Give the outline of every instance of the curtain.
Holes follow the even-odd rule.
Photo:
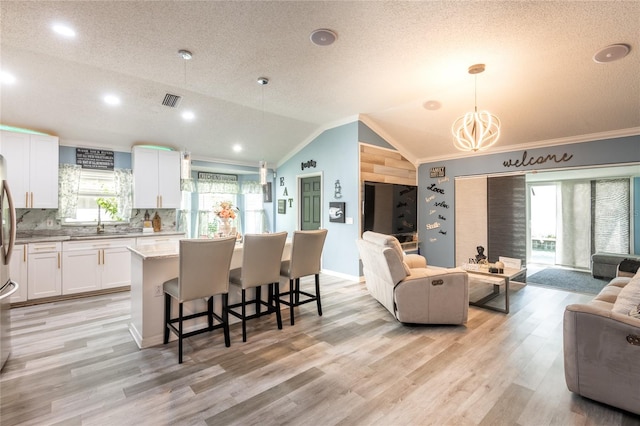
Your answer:
[[[246,182],[242,182],[241,189],[241,193],[244,194],[262,194],[263,192],[263,186],[257,181],[244,181]]]
[[[264,187],[257,181],[247,181],[242,183],[241,190],[245,200],[245,217],[244,232],[247,234],[259,234],[269,232],[269,228],[267,218],[262,202]],[[249,202],[248,197],[251,197],[253,202]],[[255,200],[255,197],[259,197],[259,201]]]
[[[199,193],[208,193],[231,194],[239,194],[239,184],[236,180],[222,181],[217,181],[201,179],[198,179],[196,183],[196,191]]]
[[[82,170],[81,166],[73,164],[60,164],[59,169],[59,202],[58,217],[62,219],[65,218],[76,218],[77,207],[78,203],[78,194],[81,170]]]
[[[556,264],[589,269],[590,265],[591,245],[591,184],[587,181],[563,181],[558,184],[557,198],[556,241]]]
[[[487,256],[489,262],[495,262],[501,256],[519,259],[526,265],[526,209],[526,179],[524,175],[506,176],[490,177],[487,181],[488,251]]]
[[[114,177],[117,203],[118,207],[118,216],[122,218],[125,221],[129,221],[131,217],[132,203],[132,199],[133,177],[131,169],[114,169]]]
[[[610,180],[600,180],[592,181],[592,225],[593,252],[606,252],[628,254],[630,249],[630,179],[612,179]]]
[[[181,179],[181,191],[186,192],[196,192],[196,184],[194,179]]]

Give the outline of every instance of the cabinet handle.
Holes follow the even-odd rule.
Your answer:
[[[60,269],[61,265],[61,257],[59,252],[57,253],[58,263],[58,269]]]
[[[25,192],[25,207],[28,208],[29,208],[29,193],[27,192]]]
[[[102,264],[100,263],[101,261],[100,255],[100,251],[99,249],[97,253],[98,255],[98,265]]]
[[[33,196],[33,192],[29,193],[31,194],[31,206],[29,207],[33,208],[34,203],[33,198],[34,198]]]
[[[24,245],[23,248],[23,262],[27,262],[27,254],[26,245]]]
[[[37,250],[42,250],[51,251],[56,249],[56,246],[43,246],[41,247],[35,247],[34,250],[39,251]]]
[[[163,202],[162,195],[160,195],[160,208],[163,208]]]
[[[105,262],[105,256],[104,249],[101,250],[102,254],[102,263],[104,266]]]

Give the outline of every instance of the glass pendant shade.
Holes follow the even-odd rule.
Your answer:
[[[260,184],[262,185],[266,185],[267,183],[267,166],[265,161],[260,161],[259,166]]]
[[[190,179],[191,177],[191,161],[190,152],[184,151],[181,154],[181,179]]]

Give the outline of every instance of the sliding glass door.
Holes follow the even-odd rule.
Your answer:
[[[629,253],[631,229],[630,216],[630,178],[571,179],[567,178],[551,181],[528,182],[529,225],[528,238],[528,257],[532,263],[559,265],[579,269],[589,269],[591,255],[596,252]]]

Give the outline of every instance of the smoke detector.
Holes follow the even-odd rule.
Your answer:
[[[606,63],[615,61],[624,58],[628,54],[630,50],[630,46],[626,44],[612,44],[600,50],[593,56],[593,60],[598,63]]]

